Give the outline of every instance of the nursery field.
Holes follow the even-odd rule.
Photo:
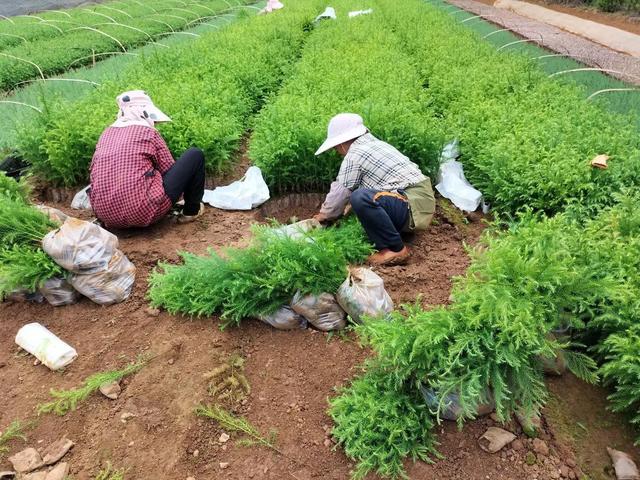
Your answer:
[[[640,388],[639,276],[640,239],[638,114],[625,101],[587,97],[608,85],[625,86],[600,74],[569,79],[549,77],[555,70],[580,64],[562,58],[540,63],[544,51],[531,46],[498,49],[513,38],[482,21],[460,23],[467,16],[439,1],[336,0],[337,19],[313,20],[327,7],[321,0],[299,0],[267,15],[256,15],[253,6],[219,0],[140,2],[125,0],[43,14],[37,24],[119,13],[112,24],[178,17],[164,48],[134,37],[117,56],[62,76],[96,83],[58,89],[41,82],[2,98],[23,100],[29,113],[8,120],[12,134],[0,133],[0,147],[22,158],[30,175],[19,183],[0,174],[0,297],[9,298],[0,308],[0,472],[8,456],[28,446],[40,448],[65,435],[76,443],[67,455],[72,479],[370,479],[381,478],[500,480],[614,479],[607,446],[640,458]],[[144,89],[173,122],[157,126],[175,157],[194,144],[204,150],[209,181],[217,186],[241,178],[249,165],[260,166],[273,199],[248,213],[208,208],[201,220],[183,226],[170,217],[144,230],[115,231],[121,250],[137,269],[132,295],[122,303],[102,307],[85,298],[60,308],[10,297],[17,288],[31,291],[65,272],[41,248],[40,239],[57,225],[34,207],[55,189],[77,190],[86,185],[96,141],[116,115],[115,96],[129,89]],[[457,138],[466,176],[491,206],[489,214],[461,212],[440,196],[431,228],[407,239],[414,253],[408,265],[376,268],[396,309],[386,318],[369,318],[328,333],[312,326],[282,332],[261,321],[295,298],[337,292],[351,265],[362,264],[373,250],[353,217],[295,240],[273,232],[273,220],[285,224],[312,216],[341,164],[335,152],[315,157],[330,118],[341,111],[359,112],[372,132],[405,152],[436,184],[443,147]],[[78,350],[78,360],[55,374],[13,344],[16,330],[33,320],[42,323]],[[0,53],[36,42],[65,42],[66,33],[31,31],[33,19],[0,20]],[[496,454],[485,453],[477,441],[490,426],[512,431],[516,438]],[[103,379],[119,379],[122,390],[113,401],[95,392]],[[87,221],[93,216],[57,200],[46,204]],[[608,168],[594,168],[590,161],[599,154],[608,156]],[[204,4],[212,13],[185,16]],[[374,11],[351,18],[346,13],[367,8]],[[458,421],[447,420],[454,402]],[[487,403],[492,415],[478,414]]]

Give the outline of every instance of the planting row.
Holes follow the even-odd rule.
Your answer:
[[[326,127],[330,118],[338,112],[357,112],[363,115],[366,125],[377,135],[396,146],[429,173],[434,174],[437,169],[437,157],[442,145],[442,137],[424,93],[419,76],[409,57],[404,53],[396,36],[385,27],[383,16],[376,14],[347,18],[347,12],[358,8],[358,2],[341,1],[335,4],[339,19],[323,22],[305,46],[302,57],[291,77],[280,91],[276,99],[265,107],[257,117],[249,151],[251,160],[261,168],[270,187],[277,192],[326,189],[337,174],[340,159],[336,153],[327,154],[319,160],[313,155],[326,136]]]
[[[438,8],[410,1],[403,9],[389,8],[386,2],[379,2],[379,8],[403,40],[407,50],[415,58],[433,106],[442,120],[446,135],[460,138],[467,177],[480,189],[495,208],[502,212],[512,212],[525,208],[554,214],[572,203],[584,212],[595,213],[602,206],[611,203],[611,191],[618,191],[625,185],[639,184],[640,151],[636,132],[628,118],[607,112],[597,105],[585,101],[579,88],[561,84],[547,77],[534,61],[519,55],[500,53]],[[599,154],[607,154],[613,159],[607,171],[594,170],[589,161]],[[420,28],[421,24],[430,24],[430,29]]]
[[[178,7],[187,5],[175,0],[160,0],[152,2],[148,0],[141,0],[129,1],[111,1],[100,4],[76,8],[57,10],[52,10],[32,15],[21,15],[0,20],[0,51],[16,45],[24,45],[30,42],[56,38],[62,36],[69,30],[76,27],[92,27],[107,22],[118,22],[161,14],[179,15]]]
[[[117,112],[114,99],[121,92],[133,88],[144,89],[174,121],[158,126],[173,154],[177,155],[194,144],[204,150],[209,171],[218,172],[226,168],[246,129],[249,117],[260,107],[267,95],[274,91],[287,74],[299,53],[310,21],[320,8],[310,1],[294,5],[277,14],[242,20],[215,34],[204,35],[194,42],[154,53],[133,63],[112,82],[107,82],[79,102],[49,106],[40,119],[36,129],[32,126],[19,132],[19,150],[41,176],[52,182],[71,186],[86,181],[90,162],[98,139],[103,129],[113,121]]]
[[[592,383],[600,376],[614,388],[611,408],[632,413],[634,423],[639,423],[640,391],[633,380],[640,366],[640,357],[634,349],[640,337],[632,319],[637,318],[637,263],[640,217],[637,197],[619,196],[626,185],[637,185],[638,143],[627,119],[585,102],[578,89],[550,82],[530,60],[516,55],[501,56],[445,14],[415,0],[391,7],[381,1],[375,3],[414,59],[447,138],[461,138],[465,170],[499,211],[511,214],[528,208],[558,216],[546,219],[529,213],[518,216],[505,232],[486,236],[482,246],[474,251],[470,270],[454,286],[451,306],[427,311],[412,306],[391,321],[368,321],[358,331],[377,354],[366,366],[367,372],[332,401],[331,411],[335,424],[334,434],[350,456],[358,460],[357,478],[372,470],[395,478],[403,474],[402,458],[424,458],[436,450],[429,428],[454,400],[461,408],[460,422],[474,417],[480,404],[494,402],[498,416],[504,420],[517,413],[525,418],[536,415],[548,396],[541,370],[546,361],[564,361],[575,374]],[[601,152],[613,157],[608,170],[593,170],[588,161]],[[420,389],[430,392],[432,403],[427,407]]]
[[[162,36],[182,30],[230,9],[226,0],[203,0],[186,8],[177,8],[174,3],[163,0],[158,6],[154,2],[115,9],[111,11],[102,6],[81,9],[73,16],[39,21],[34,17],[31,22],[15,25],[6,20],[0,23],[4,30],[11,30],[11,27],[34,30],[33,35],[0,32],[0,39],[21,40],[18,44],[5,46],[0,52],[0,90],[9,90],[30,79],[47,77],[75,67],[95,63],[107,55],[126,54],[128,49],[146,43],[155,43]],[[47,36],[37,37],[42,30],[48,32]]]

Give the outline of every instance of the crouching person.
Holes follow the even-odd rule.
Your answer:
[[[333,183],[320,211],[314,218],[321,222],[331,221],[340,217],[349,201],[353,210],[378,252],[370,256],[369,263],[375,265],[392,265],[406,262],[411,253],[402,240],[401,233],[427,229],[435,211],[435,199],[430,179],[422,174],[418,166],[392,146],[374,137],[363,124],[363,120],[358,114],[342,113],[332,118],[329,124],[327,139],[317,151],[316,156],[333,148],[343,159],[337,178]]]
[[[118,119],[102,133],[94,154],[90,170],[91,187],[89,193],[92,207],[97,217],[108,228],[146,227],[164,217],[182,196],[184,200],[184,207],[178,219],[179,223],[191,222],[203,213],[205,207],[201,202],[204,193],[205,175],[204,153],[196,148],[190,148],[175,162],[164,140],[154,127],[155,123],[171,121],[169,117],[157,108],[146,93],[138,90],[122,93],[117,99],[119,110]]]

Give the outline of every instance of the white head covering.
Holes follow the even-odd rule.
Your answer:
[[[336,146],[359,137],[368,132],[368,129],[364,126],[362,117],[360,115],[351,113],[342,113],[333,117],[329,122],[327,138],[314,155],[319,155]]]
[[[120,110],[117,119],[112,125],[114,127],[123,127],[135,125],[154,127],[155,123],[162,122],[168,122],[172,120],[159,109],[155,106],[149,96],[142,90],[127,91],[118,96],[116,100]]]

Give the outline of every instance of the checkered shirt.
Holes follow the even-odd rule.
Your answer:
[[[99,140],[92,160],[90,177],[91,181],[90,198],[93,210],[97,217],[109,228],[143,227],[152,224],[169,211],[173,203],[165,193],[161,176],[168,171],[175,162],[166,144],[160,135],[154,128],[137,125],[124,127],[110,127],[105,130]]]
[[[350,148],[341,165],[337,180],[344,187],[352,191],[358,188],[366,188],[384,191],[392,191],[400,189],[404,189],[421,182],[426,178],[421,172],[418,166],[392,146],[378,139],[371,134],[367,133],[356,139]]]

